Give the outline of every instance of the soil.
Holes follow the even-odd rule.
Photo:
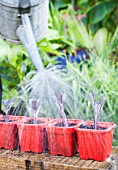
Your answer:
[[[81,124],[79,127],[79,128],[84,129],[94,129],[94,125],[87,125]],[[101,127],[99,126],[98,125],[97,130],[106,130],[108,128],[104,127]]]
[[[9,112],[9,115],[14,115],[14,112],[13,112],[15,108],[13,107],[12,106]],[[7,114],[2,110],[0,110],[0,114],[5,116]]]
[[[4,112],[5,111],[0,110],[0,114],[5,115],[7,114]]]
[[[65,127],[63,122],[62,123],[58,123],[54,125],[57,127]],[[69,123],[68,126],[69,127],[75,126],[77,124],[73,123]]]
[[[27,124],[34,124],[34,121],[33,123],[34,120],[30,120],[27,122],[24,123]],[[46,122],[41,121],[37,121],[37,124],[44,124]]]

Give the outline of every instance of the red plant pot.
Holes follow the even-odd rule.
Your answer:
[[[21,117],[17,116],[10,116],[9,119],[11,122],[3,122],[4,120],[3,116],[0,120],[1,121],[0,124],[0,148],[11,149],[9,150],[17,149],[18,147],[18,141],[19,143],[18,136],[18,131],[17,127],[16,122],[18,122],[18,120],[21,120],[25,118],[22,116],[23,117],[19,116]]]
[[[92,159],[98,161],[104,161],[112,152],[112,145],[113,131],[116,125],[114,123],[108,122],[99,122],[98,125],[100,127],[104,127],[108,129],[103,130],[85,129],[77,128],[81,125],[77,125],[76,127],[76,131],[78,143],[78,151],[80,155],[80,158],[85,160]],[[91,122],[86,122],[86,125],[92,125],[95,123]]]
[[[17,124],[18,128],[18,132],[19,136],[20,147],[22,151],[31,151],[36,153],[40,153],[45,151],[47,148],[47,141],[46,130],[45,128],[47,124],[52,122],[53,120],[54,119],[42,118],[36,118],[38,119],[36,120],[41,122],[41,124],[27,124],[30,123],[28,122],[33,120],[33,118],[27,118],[26,120],[21,123],[19,123]]]
[[[82,122],[81,120],[77,120],[69,119],[67,121],[68,124],[75,124],[75,125],[71,127],[63,127],[55,126],[56,124],[61,123],[62,123],[62,119],[57,119],[59,120],[56,120],[51,124],[46,127],[48,141],[48,145],[49,153],[53,155],[57,155],[70,156],[74,155],[76,151],[76,142],[75,131],[74,126]]]

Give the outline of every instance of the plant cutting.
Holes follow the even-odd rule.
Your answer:
[[[76,140],[74,126],[83,121],[79,120],[69,119],[67,119],[64,111],[63,96],[61,95],[57,95],[57,98],[55,100],[56,106],[57,104],[58,109],[60,109],[60,112],[62,116],[62,119],[58,119],[56,120],[52,123],[47,126],[46,127],[48,141],[48,145],[49,153],[53,155],[57,155],[70,156],[74,155],[76,151]]]
[[[0,148],[11,149],[11,150],[16,149],[17,149],[18,145],[18,132],[16,122],[21,120],[25,118],[24,116],[12,116],[8,114],[10,114],[10,110],[11,108],[14,103],[14,99],[10,99],[12,100],[3,100],[3,103],[5,107],[6,111],[6,113],[5,111],[6,115],[5,117],[3,116],[0,117]]]
[[[60,112],[63,119],[63,123],[65,127],[68,127],[67,119],[65,114],[64,109],[63,98],[62,94],[57,94],[55,100],[56,98],[55,103],[57,106],[59,110],[60,108]]]
[[[31,113],[33,113],[33,117],[27,118],[21,122],[17,124],[18,128],[18,132],[19,136],[20,147],[22,151],[31,151],[36,153],[40,153],[45,151],[47,148],[47,139],[46,132],[45,128],[49,121],[50,122],[54,119],[44,118],[37,118],[37,115],[39,111],[40,105],[39,106],[39,101],[35,99],[30,99],[29,104],[30,109],[28,107],[29,111],[31,109]]]
[[[103,106],[105,99],[104,94],[102,97],[100,102],[95,102],[93,93],[90,93],[90,98],[92,105],[94,108],[94,121],[87,121],[81,124],[76,126],[76,131],[78,143],[78,150],[81,159],[92,159],[98,161],[104,161],[112,152],[112,145],[113,131],[116,125],[114,123],[110,122],[98,122],[98,121],[100,114],[101,109]]]
[[[32,109],[34,119],[33,122],[35,124],[37,124],[37,118],[40,107],[40,105],[39,100],[31,99],[29,99],[29,104],[31,107],[31,111]]]
[[[2,101],[5,107],[6,111],[5,122],[9,122],[9,118],[10,110],[14,103],[15,99],[10,99],[12,100],[4,100]]]
[[[0,114],[0,121],[5,122],[10,122],[19,121],[27,117],[23,116],[10,115],[10,111],[15,101],[14,97],[13,99],[9,100],[2,100],[2,102],[5,108],[5,112],[2,112],[1,116]]]

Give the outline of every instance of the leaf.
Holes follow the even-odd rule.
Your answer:
[[[56,8],[60,9],[58,8],[63,8],[67,7],[67,3],[61,2],[62,3],[58,2],[55,2],[55,3]]]
[[[101,28],[103,29],[99,29],[95,35],[93,41],[94,46],[99,54],[103,54],[102,53],[105,49],[108,44],[107,40],[108,38],[108,30],[105,28]]]
[[[10,85],[9,83],[9,86],[13,86],[12,87],[17,85],[20,81],[18,73],[16,69],[16,68],[13,67],[12,64],[7,63],[3,62],[1,63],[0,64],[0,73],[2,77],[8,81],[9,81]]]
[[[59,49],[57,48],[61,47],[61,44],[52,43],[51,45],[50,43],[50,47],[54,50]]]
[[[113,43],[115,40],[116,39],[118,38],[118,26],[117,26],[114,34],[111,41]]]
[[[59,8],[63,8],[67,7],[68,4],[71,3],[71,0],[62,0],[60,3],[60,0],[55,0],[57,1],[54,0],[54,3],[55,7],[59,9]]]
[[[87,29],[82,22],[78,22],[78,21],[73,14],[72,16],[68,16],[67,25],[68,23],[68,33],[71,38],[71,42],[72,40],[74,44],[75,43],[79,42],[81,45],[81,46],[86,47],[90,49],[91,47],[91,36],[88,31]]]
[[[0,60],[2,61],[4,59],[4,55],[5,56],[13,54],[11,53],[11,49],[9,45],[4,41],[1,39],[0,40]]]
[[[4,101],[6,99],[10,99],[14,97],[15,95],[15,98],[18,94],[17,90],[13,88],[9,90],[7,86],[6,88],[4,85],[4,90],[3,97]],[[7,81],[4,82],[7,83]]]
[[[77,2],[79,6],[80,5],[81,5],[85,3],[88,3],[89,0],[80,0]]]
[[[9,61],[10,62],[15,66],[17,58],[17,54],[22,53],[22,46],[20,45],[12,45],[0,39],[0,61],[2,61],[6,58],[4,57],[7,56]]]
[[[46,37],[48,41],[57,40],[63,37],[61,36],[60,36],[58,31],[53,29],[48,29],[47,37]]]
[[[107,14],[111,12],[116,6],[118,3],[114,0],[111,1],[103,2],[98,3],[94,6],[90,8],[89,9],[87,12],[88,21],[90,24],[94,24],[100,21],[105,18]]]

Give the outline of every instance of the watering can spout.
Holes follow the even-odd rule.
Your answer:
[[[43,63],[41,59],[40,55],[38,51],[36,43],[33,32],[29,16],[28,14],[23,14],[22,16],[21,14],[22,24],[23,25],[21,25],[17,28],[16,33],[19,38],[21,42],[25,48],[33,63],[37,70],[45,69],[44,68]]]

